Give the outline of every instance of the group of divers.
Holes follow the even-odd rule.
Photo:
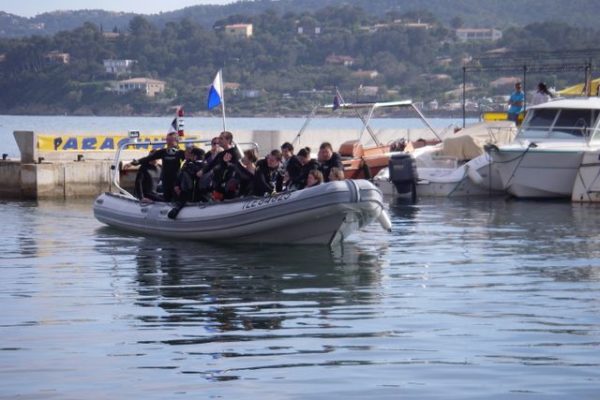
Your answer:
[[[166,138],[166,147],[156,150],[152,150],[148,156],[132,161],[130,165],[139,166],[135,181],[134,195],[142,202],[173,202],[175,206],[168,214],[168,218],[175,219],[187,202],[217,202],[249,196],[258,196],[262,197],[282,192],[299,190],[326,182],[344,179],[343,163],[339,154],[334,152],[330,143],[324,142],[320,146],[317,160],[311,158],[310,148],[302,148],[295,155],[293,145],[287,142],[278,149],[273,150],[265,157],[259,160],[255,150],[251,149],[241,152],[235,143],[231,132],[225,131],[211,140],[211,149],[207,152],[193,145],[180,150],[177,133],[169,133]],[[162,165],[157,164],[160,159]]]

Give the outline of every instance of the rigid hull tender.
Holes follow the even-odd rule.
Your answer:
[[[493,166],[499,173],[505,190],[516,197],[533,198],[552,198],[571,197],[575,180],[585,153],[600,150],[600,117],[600,98],[584,98],[580,99],[565,99],[553,101],[539,105],[530,108],[514,142],[508,145],[490,148],[490,154],[493,160]]]
[[[332,245],[341,241],[350,234],[375,220],[379,221],[387,230],[392,228],[384,210],[381,192],[369,182],[364,180],[347,180],[327,183],[299,191],[281,193],[264,198],[252,197],[218,203],[202,203],[184,207],[174,221],[166,216],[173,207],[168,203],[156,203],[146,204],[123,194],[104,193],[97,198],[93,207],[95,217],[101,222],[113,227],[140,234],[207,241],[225,241],[233,243],[306,244]]]

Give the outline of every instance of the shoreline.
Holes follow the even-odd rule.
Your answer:
[[[12,113],[0,113],[0,116],[11,116],[16,117],[20,116],[29,117],[100,117],[113,117],[117,118],[122,117],[159,118],[172,117],[173,113],[165,114],[150,113],[148,114],[80,114],[36,113]],[[270,113],[259,113],[255,114],[237,113],[228,115],[227,118],[306,118],[309,113],[288,113],[284,114]],[[462,111],[442,111],[438,110],[434,111],[424,111],[426,118],[437,118],[460,119],[463,117]],[[410,118],[420,118],[413,110],[408,110],[404,112],[385,113],[372,118],[377,119],[392,119],[397,118],[401,119]],[[196,113],[186,113],[185,118],[221,118],[221,116],[205,112],[200,112]],[[482,112],[467,111],[465,115],[467,119],[479,118]],[[337,115],[336,118],[342,118],[355,119],[356,115]]]

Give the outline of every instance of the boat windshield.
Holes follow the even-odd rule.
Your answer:
[[[588,140],[595,131],[594,129],[598,116],[598,110],[586,109],[554,109],[545,108],[541,109],[530,110],[518,136],[525,139],[536,138],[571,139],[579,138]]]

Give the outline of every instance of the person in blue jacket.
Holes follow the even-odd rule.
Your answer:
[[[508,115],[508,120],[512,121],[517,122],[519,114],[524,111],[525,101],[525,94],[522,89],[522,85],[520,81],[515,84],[515,90],[510,96],[508,104],[509,104]]]

